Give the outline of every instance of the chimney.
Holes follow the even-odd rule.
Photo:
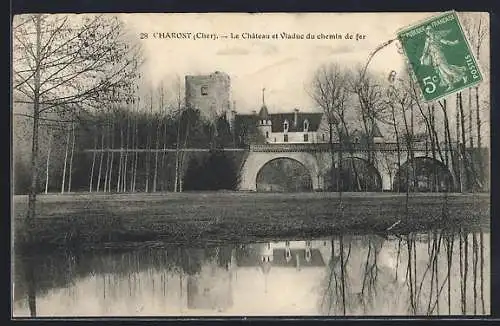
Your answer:
[[[294,110],[294,126],[296,129],[298,122],[298,114],[299,110],[300,109],[296,108]]]

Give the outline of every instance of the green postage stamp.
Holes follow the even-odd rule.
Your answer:
[[[424,97],[426,101],[436,100],[477,84],[481,82],[483,78],[476,60],[465,36],[456,12],[450,11],[400,31],[397,36],[400,42]]]

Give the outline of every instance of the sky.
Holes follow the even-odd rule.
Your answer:
[[[296,107],[304,111],[318,110],[307,91],[315,70],[323,63],[336,62],[349,68],[366,64],[369,54],[380,44],[395,38],[398,30],[436,14],[432,13],[272,13],[261,14],[228,13],[216,14],[122,14],[121,16],[132,33],[142,44],[146,61],[143,67],[145,79],[154,86],[159,84],[161,80],[168,80],[178,76],[193,74],[208,74],[215,71],[222,71],[230,74],[232,86],[232,99],[236,102],[237,112],[249,112],[260,107],[262,100],[262,88],[266,89],[265,96],[267,105],[271,112],[289,111]],[[343,38],[347,32],[353,35],[353,39],[305,39],[285,40],[279,39],[249,40],[236,39],[200,40],[186,39],[178,40],[153,38],[157,32],[187,32],[226,35],[246,32],[272,34],[281,32],[307,34],[340,34]],[[395,42],[377,53],[370,62],[368,70],[388,76],[391,70],[401,71],[404,66],[404,56],[397,51]],[[148,33],[148,39],[139,39],[140,33]],[[356,40],[356,34],[365,35],[364,39]]]

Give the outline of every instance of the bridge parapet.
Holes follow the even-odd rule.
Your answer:
[[[386,142],[384,143],[375,143],[370,149],[366,144],[358,143],[345,144],[342,146],[338,143],[328,144],[330,143],[310,143],[268,144],[258,144],[250,145],[250,151],[257,152],[328,152],[333,148],[334,151],[341,151],[349,152],[353,151],[357,152],[380,151],[384,151],[397,152],[398,150],[403,152],[408,150],[406,144],[399,144],[395,142],[390,143]],[[413,151],[430,151],[430,147],[425,145],[425,143],[415,143],[411,146]]]

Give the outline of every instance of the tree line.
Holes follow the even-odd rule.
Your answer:
[[[39,155],[44,159],[40,161],[38,177],[41,181],[37,192],[57,192],[64,193],[74,191],[105,192],[143,192],[199,190],[236,189],[237,183],[236,162],[240,159],[237,155],[223,152],[223,148],[234,147],[234,139],[228,119],[224,116],[219,117],[215,123],[203,119],[198,109],[189,108],[183,109],[179,112],[173,110],[153,111],[150,104],[146,104],[147,110],[136,104],[128,106],[115,106],[106,111],[85,114],[80,116],[77,121],[58,129],[51,127],[42,127],[40,140],[43,145]],[[29,177],[26,166],[19,157],[15,162],[15,193],[26,193],[29,189]],[[206,153],[185,152],[181,150],[190,148],[207,149]],[[189,176],[186,181],[184,175]],[[213,182],[206,181],[213,178]],[[94,151],[84,152],[90,149]]]
[[[332,159],[336,168],[332,169],[331,180],[338,180],[336,187],[344,190],[348,185],[341,184],[346,177],[338,177],[347,169],[352,170],[354,184],[360,177],[357,171],[363,168],[351,163],[345,168],[345,155],[354,152],[354,143],[363,143],[367,148],[366,161],[372,166],[375,159],[373,150],[379,126],[384,128],[384,135],[394,139],[397,147],[397,166],[394,170],[390,159],[386,159],[387,171],[400,171],[391,177],[396,178],[394,190],[399,191],[418,190],[418,174],[424,171],[433,178],[442,179],[432,181],[432,191],[440,191],[443,182],[450,178],[442,176],[442,166],[414,156],[417,146],[426,148],[428,157],[443,164],[452,175],[456,185],[448,187],[447,191],[477,191],[487,189],[486,160],[482,146],[484,142],[481,129],[483,123],[480,118],[483,111],[488,109],[486,104],[481,105],[479,100],[473,101],[472,90],[458,92],[455,96],[456,103],[451,103],[449,98],[429,103],[422,101],[418,87],[408,71],[397,72],[393,70],[386,79],[367,71],[367,66],[359,66],[353,69],[346,68],[336,63],[329,63],[318,68],[311,82],[310,93],[312,98],[323,111],[328,121],[327,125],[323,131],[329,135]],[[334,143],[339,143],[343,149],[337,154]]]

